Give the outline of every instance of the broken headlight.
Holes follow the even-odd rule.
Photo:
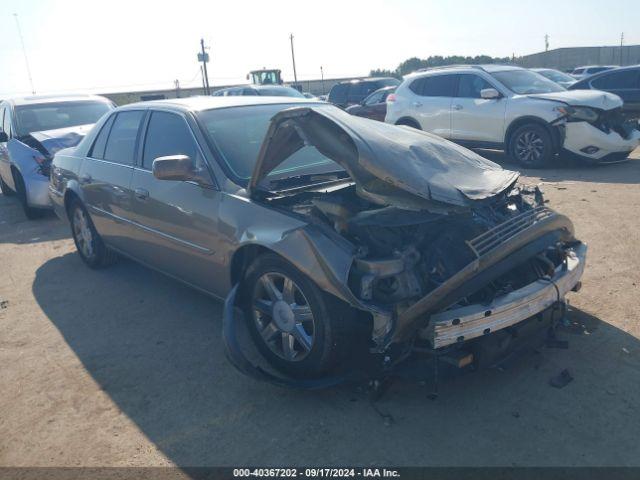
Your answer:
[[[600,114],[594,109],[587,107],[559,106],[554,109],[567,119],[567,121],[585,121],[591,123],[596,122]]]

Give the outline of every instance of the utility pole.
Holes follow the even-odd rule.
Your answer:
[[[547,34],[545,34],[545,51],[546,53],[549,49],[549,35]]]
[[[30,84],[32,92],[35,96],[35,90],[32,78],[30,67],[28,60],[20,25],[18,17],[18,14],[14,13],[13,15],[15,19],[18,31],[19,36],[21,43],[24,57],[27,71]]]
[[[201,53],[198,54],[198,60],[202,62],[203,74],[205,95],[210,95],[210,88],[207,69],[207,64],[209,60],[209,56],[206,52],[205,44],[204,43],[204,39],[201,39]]]
[[[204,94],[206,91],[206,85],[204,76],[204,72],[201,64],[200,67],[201,78],[202,82],[203,92]]]
[[[176,93],[176,98],[180,98],[180,88],[179,81],[177,78],[174,82]]]
[[[623,66],[623,50],[624,36],[624,32],[621,33],[620,48],[620,66]]]
[[[292,57],[293,68],[294,76],[294,80],[297,85],[297,77],[295,59],[294,49],[293,40],[294,37],[293,34],[290,34],[291,51]]]
[[[322,95],[326,94],[325,93],[324,81],[323,68],[324,67],[320,66],[321,78],[322,91]]]

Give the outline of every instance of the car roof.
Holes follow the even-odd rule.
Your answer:
[[[610,65],[586,65],[584,66],[579,66],[574,68],[574,70],[581,69],[600,68],[616,68],[616,66]]]
[[[615,67],[615,68],[599,72],[587,77],[580,80],[573,85],[578,87],[589,84],[593,81],[597,79],[611,74],[616,73],[623,71],[634,70],[640,69],[640,64],[636,64],[638,65],[634,65],[622,67]]]
[[[156,107],[160,107],[184,111],[199,111],[220,108],[224,108],[270,104],[319,104],[326,105],[326,102],[316,101],[312,99],[295,97],[269,96],[195,96],[186,98],[157,100],[129,104],[119,108],[118,110]]]
[[[478,71],[478,70],[490,73],[502,71],[521,70],[526,70],[523,68],[515,65],[493,64],[458,64],[456,65],[450,65],[420,69],[405,76],[404,78],[409,78],[426,74],[443,72],[462,73],[466,73]]]
[[[394,77],[372,77],[368,78],[363,78],[359,79],[349,80],[338,82],[338,84],[353,84],[365,82],[372,82],[384,80],[394,79]]]
[[[36,95],[28,96],[10,97],[3,100],[15,106],[32,105],[38,104],[66,102],[83,101],[91,100],[96,101],[111,102],[108,98],[96,95],[84,94],[73,94],[69,95]]]

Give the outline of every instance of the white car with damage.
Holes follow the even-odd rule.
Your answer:
[[[536,72],[513,66],[491,65],[445,67],[420,71],[406,76],[394,95],[388,96],[386,122],[422,129],[471,148],[502,149],[524,167],[542,167],[551,164],[558,153],[572,156],[589,163],[612,163],[624,160],[640,144],[640,132],[624,119],[622,112],[623,103],[619,96],[606,92],[590,90],[567,90]]]

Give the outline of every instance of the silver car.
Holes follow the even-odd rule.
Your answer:
[[[103,118],[75,149],[60,151],[53,160],[50,190],[55,212],[69,223],[81,259],[92,268],[108,266],[121,253],[227,302],[224,317],[226,343],[233,363],[247,373],[251,369],[234,341],[235,307],[241,308],[256,346],[271,364],[291,376],[323,376],[342,363],[355,344],[367,344],[371,361],[385,371],[418,349],[468,361],[487,342],[503,347],[527,325],[550,327],[561,318],[558,310],[566,293],[580,285],[587,247],[574,238],[572,222],[544,206],[540,191],[517,185],[518,173],[504,169],[466,149],[424,132],[352,116],[333,105],[302,99],[240,96],[191,98],[128,105]]]
[[[98,119],[115,106],[111,101],[102,97],[86,95],[72,96],[33,96],[8,99],[0,103],[0,186],[4,195],[16,194],[28,218],[36,218],[45,209],[50,208],[48,192],[50,162],[56,152],[61,149],[77,145]]]

